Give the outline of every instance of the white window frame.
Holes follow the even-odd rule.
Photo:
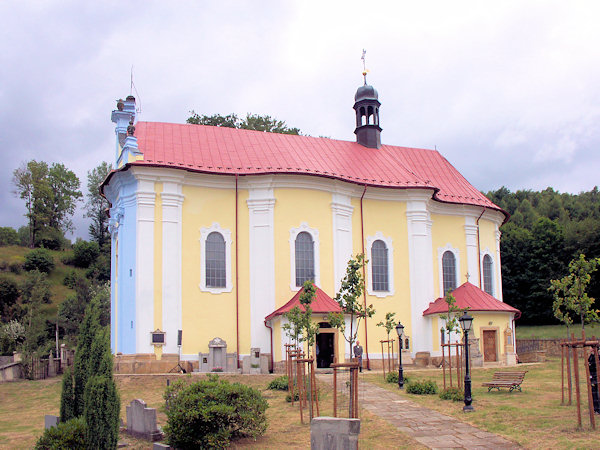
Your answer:
[[[380,298],[384,298],[395,294],[394,282],[393,251],[392,238],[385,236],[379,231],[372,236],[367,236],[367,259],[369,262],[367,265],[368,278],[367,283],[367,294]],[[384,241],[388,251],[388,291],[374,291],[372,284],[373,276],[372,271],[371,256],[373,243],[378,240]]]
[[[309,226],[307,222],[302,222],[299,227],[290,229],[290,237],[289,241],[290,245],[290,290],[295,291],[301,290],[302,286],[296,286],[296,269],[295,244],[296,238],[300,233],[305,232],[311,235],[314,245],[314,263],[315,279],[314,281],[317,286],[320,286],[320,250],[319,231],[316,229]]]
[[[449,242],[445,247],[438,248],[438,256],[439,278],[439,297],[444,297],[445,295],[443,285],[443,263],[442,259],[445,252],[449,251],[453,253],[455,258],[455,272],[456,285],[455,289],[459,287],[463,283],[460,283],[460,253],[458,249],[453,247]],[[472,274],[469,275],[473,276]]]
[[[481,252],[480,264],[481,278],[481,290],[485,292],[485,280],[483,266],[483,261],[485,256],[489,256],[492,262],[491,273],[492,281],[491,279],[492,290],[493,291],[489,294],[495,297],[495,291],[496,293],[495,284],[495,260],[493,255],[487,248]]]
[[[200,228],[200,245],[201,249],[200,278],[200,282],[199,289],[204,292],[209,292],[213,294],[218,294],[226,292],[231,292],[233,287],[232,283],[231,262],[231,231],[227,229],[223,229],[219,224],[215,222],[209,228]],[[211,232],[216,232],[222,235],[225,242],[225,251],[226,287],[210,287],[206,286],[206,239]]]

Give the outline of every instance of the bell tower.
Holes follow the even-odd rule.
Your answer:
[[[380,134],[382,130],[379,124],[379,113],[380,103],[378,100],[378,94],[375,88],[367,84],[366,78],[367,72],[365,60],[366,51],[364,49],[362,54],[363,68],[364,85],[358,88],[355,97],[355,102],[354,107],[356,118],[356,127],[354,132],[358,143],[369,148],[381,148]]]

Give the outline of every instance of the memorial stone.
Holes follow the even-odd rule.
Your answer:
[[[148,408],[145,402],[139,399],[135,399],[126,407],[127,425],[127,432],[133,436],[153,441],[161,440],[163,437],[162,432],[158,430],[157,423],[156,408]]]
[[[49,428],[58,426],[59,422],[59,416],[51,415],[45,415],[44,424],[45,422],[45,429],[49,429]]]

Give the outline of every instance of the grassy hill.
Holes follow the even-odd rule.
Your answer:
[[[44,311],[48,317],[56,317],[58,306],[68,297],[75,294],[74,290],[69,288],[63,284],[64,277],[73,271],[77,272],[84,276],[86,270],[63,264],[62,259],[66,256],[72,256],[72,250],[66,250],[62,251],[49,251],[54,259],[55,267],[48,275],[48,280],[51,286],[52,299],[50,304],[44,305]],[[25,255],[32,250],[21,246],[6,246],[0,248],[0,269],[2,274],[15,280],[21,285],[27,277],[27,273],[24,269],[17,273],[9,269],[16,263],[22,266],[25,260]]]

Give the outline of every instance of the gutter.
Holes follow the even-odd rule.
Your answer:
[[[367,189],[367,185],[365,183],[363,192],[360,199],[361,225],[361,238],[362,250],[363,258],[365,255],[364,227],[363,204],[363,199]],[[365,340],[364,338],[367,364],[367,370],[371,370],[370,365],[368,346],[367,323],[367,318],[365,315],[364,320],[364,324]],[[366,279],[365,266],[364,263],[362,268],[363,276],[363,280],[365,284],[363,291],[363,300],[365,311],[367,307],[366,290]],[[351,347],[350,352],[350,356],[352,359],[352,353],[353,349]]]
[[[270,373],[274,373],[274,369],[275,369],[274,365],[273,344],[273,330],[272,326],[268,325],[267,326],[267,321],[265,318],[264,323],[264,324],[270,331],[270,356],[271,368]]]
[[[235,288],[236,294],[236,334],[237,368],[240,369],[240,349],[239,326],[239,271],[238,258],[239,254],[238,245],[238,174],[235,174],[235,256],[236,278],[236,284]]]

